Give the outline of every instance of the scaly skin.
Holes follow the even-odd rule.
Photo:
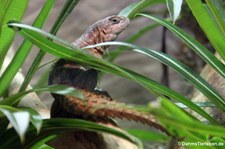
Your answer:
[[[71,86],[78,88],[90,90],[92,90],[96,87],[97,83],[97,71],[93,69],[91,69],[85,70],[85,68],[72,61],[61,59],[53,66],[53,70],[50,72],[49,81],[49,85],[55,84],[59,84]],[[119,16],[117,16],[113,15],[115,16],[110,16],[98,21],[88,28],[81,36],[81,37],[76,40],[71,44],[73,44],[81,48],[90,45],[92,45],[103,42],[111,41],[115,40],[120,33],[129,25],[129,19],[125,17]],[[105,52],[107,47],[105,45],[104,47],[100,47],[88,49],[87,52],[90,54],[99,58],[103,57],[102,56]]]
[[[109,96],[107,92],[98,91],[94,89],[97,85],[98,73],[95,69],[86,69],[80,65],[75,62],[63,59],[59,59],[55,64],[49,76],[49,85],[58,84],[70,86],[74,87],[78,89],[84,89],[90,91],[95,92]],[[115,40],[120,33],[129,25],[129,19],[123,16],[119,16],[113,15],[115,16],[110,16],[98,21],[89,27],[81,36],[81,37],[76,40],[71,44],[73,44],[81,48],[90,45],[92,45],[103,42],[111,41]],[[70,117],[71,114],[66,112],[66,107],[61,107],[61,100],[64,101],[64,97],[56,94],[52,94],[55,99],[56,99],[53,103],[51,110],[51,117]],[[96,48],[92,48],[87,50],[88,53],[96,57],[101,58],[105,52],[107,47],[100,47]],[[75,117],[79,117],[83,118],[83,114],[80,114],[78,110]]]
[[[81,48],[89,45],[93,45],[99,43],[110,41],[114,41],[121,32],[128,26],[130,22],[128,18],[122,16],[118,16],[114,15],[115,16],[110,16],[98,21],[92,25],[82,34],[80,38],[79,38],[73,42],[73,44]],[[107,47],[105,46],[103,47],[98,47],[90,49],[87,51],[92,55],[101,58],[102,56],[105,52]]]
[[[108,122],[113,124],[113,121],[109,118],[112,117],[125,118],[129,120],[133,120],[148,124],[165,132],[166,132],[164,128],[155,122],[155,118],[146,113],[141,113],[123,106],[123,104],[112,100],[108,93],[104,91],[95,90],[97,84],[98,76],[98,72],[93,69],[86,69],[80,65],[75,62],[67,60],[59,59],[54,66],[49,76],[49,85],[56,84],[71,86],[82,91],[84,95],[86,100],[82,101],[75,97],[52,94],[55,99],[51,109],[51,117],[73,117],[90,120],[98,122],[108,123]],[[112,41],[116,39],[119,34],[127,27],[129,23],[129,19],[125,17],[117,16],[110,16],[106,18],[98,21],[87,29],[73,44],[81,48],[86,46],[104,42],[108,41]],[[98,47],[89,49],[87,52],[92,55],[101,59],[107,48],[105,45],[104,47]]]

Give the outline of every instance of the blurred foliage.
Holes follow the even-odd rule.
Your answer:
[[[109,61],[101,60],[87,54],[63,40],[55,36],[62,23],[75,7],[79,0],[70,0],[66,1],[62,10],[58,11],[58,18],[54,24],[49,34],[40,29],[46,21],[48,15],[54,7],[54,1],[50,0],[46,1],[32,26],[19,23],[28,5],[28,1],[24,1],[19,3],[15,0],[5,0],[0,2],[0,36],[0,69],[16,32],[25,39],[18,49],[7,69],[2,72],[0,79],[0,95],[2,99],[0,102],[0,148],[40,148],[52,148],[46,145],[46,142],[55,138],[59,132],[82,130],[109,133],[128,140],[136,144],[139,148],[143,148],[141,141],[146,142],[155,142],[166,143],[173,139],[177,142],[192,142],[221,143],[225,144],[224,136],[225,132],[224,126],[220,125],[219,121],[208,114],[201,108],[208,105],[194,103],[189,99],[173,90],[147,77],[112,63],[115,58],[128,49],[144,54],[161,62],[172,68],[187,80],[207,97],[223,115],[225,111],[225,100],[213,87],[196,72],[170,55],[137,45],[131,44],[146,33],[161,25],[165,26],[169,30],[174,34],[216,71],[223,77],[225,77],[225,67],[221,60],[217,58],[203,45],[190,35],[174,24],[166,19],[160,18],[144,13],[146,8],[152,7],[155,5],[167,5],[171,16],[171,19],[173,23],[177,20],[181,9],[181,1],[169,0],[143,0],[130,4],[118,14],[129,17],[132,20],[137,18],[135,16],[150,18],[158,23],[147,24],[146,27],[139,29],[125,42],[109,42],[93,46],[106,45],[120,45],[117,49],[110,54],[112,56]],[[77,119],[50,119],[42,120],[39,114],[33,108],[22,108],[17,106],[20,101],[23,97],[31,92],[40,92],[47,91],[62,94],[68,94],[82,99],[82,94],[75,89],[62,86],[52,86],[42,87],[36,86],[33,89],[25,91],[33,76],[39,67],[41,61],[46,52],[57,57],[75,61],[83,65],[97,69],[104,73],[110,73],[114,75],[128,79],[141,85],[158,96],[158,105],[152,104],[145,106],[132,105],[132,107],[138,111],[146,111],[155,116],[161,125],[169,132],[170,137],[161,132],[140,130],[136,128],[122,132],[116,129],[95,123]],[[214,49],[219,53],[223,60],[225,59],[225,43],[224,2],[221,0],[205,0],[204,2],[200,0],[186,0],[187,5]],[[31,49],[33,44],[41,49],[29,70],[27,75],[18,93],[10,96],[5,94],[10,84],[16,73],[21,67]],[[204,121],[198,119],[193,115],[176,105],[174,101],[178,101],[205,118]],[[201,148],[201,146],[188,146],[188,148]],[[203,147],[216,148],[216,146],[205,146]],[[10,124],[12,124],[12,128],[6,127]]]

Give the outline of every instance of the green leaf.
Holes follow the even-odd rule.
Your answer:
[[[211,102],[196,102],[194,103],[200,107],[216,107],[215,104],[214,104]],[[177,103],[179,102],[175,103],[177,106],[183,109],[188,108],[188,107],[181,103]]]
[[[127,130],[128,132],[129,133],[143,141],[147,141],[162,142],[166,142],[170,140],[170,137],[169,137],[164,134],[158,132],[154,132],[146,131],[138,129],[131,129]]]
[[[11,0],[4,0],[0,1],[0,36],[1,38],[2,27],[5,15],[10,4]]]
[[[0,139],[2,134],[2,133],[7,130],[8,124],[9,126],[9,121],[6,117],[2,117],[0,112]]]
[[[19,24],[14,23],[9,25],[14,26],[23,27],[23,29],[18,32],[28,40],[35,44],[40,48],[47,52],[55,55],[62,58],[70,60],[75,61],[86,66],[90,66],[94,68],[103,72],[114,74],[128,79],[138,83],[150,91],[156,92],[158,96],[162,94],[174,99],[183,103],[213,123],[216,123],[214,119],[210,116],[203,110],[197,106],[192,102],[188,99],[176,92],[168,88],[163,85],[148,78],[132,71],[112,64],[100,59],[96,58],[85,53],[80,50],[82,49],[77,48],[72,45],[45,32],[27,25]],[[170,59],[164,59],[169,57],[164,54],[153,51],[148,49],[140,48],[140,47],[125,43],[113,42],[98,44],[99,45],[121,45],[131,47],[137,49],[145,49],[142,51],[148,51],[152,53],[159,58],[162,57],[162,61],[166,60],[170,61]],[[40,35],[44,35],[50,38],[55,40],[59,43],[61,43],[66,46],[63,46],[48,40]]]
[[[3,112],[4,115],[2,115],[2,113],[0,113],[0,118],[5,118],[2,116],[6,115],[4,116],[7,116],[7,118],[10,120],[14,118],[9,118],[10,114],[11,115],[13,115],[13,113],[28,113],[29,115],[30,116],[28,121],[31,121],[34,126],[37,130],[38,134],[39,133],[42,125],[42,119],[38,112],[35,111],[35,110],[28,108],[21,108],[17,109],[9,106],[1,105],[0,104],[0,108],[4,109],[5,110],[7,111],[5,113],[5,111]],[[25,119],[18,119],[18,121],[22,121]],[[2,125],[2,120],[1,123]],[[17,130],[16,127],[15,129]],[[7,115],[9,115],[8,117]],[[24,131],[23,133],[25,133]]]
[[[219,145],[220,146],[224,146],[225,142],[224,138],[216,137],[214,137],[210,139],[210,142],[213,142]]]
[[[154,24],[150,24],[142,28],[129,37],[126,41],[125,39],[125,42],[132,43],[134,42],[149,31],[154,29],[159,26],[158,22],[157,24],[153,23]],[[104,57],[107,57],[108,56],[107,60],[110,61],[112,61],[123,52],[127,49],[127,47],[121,46],[118,47],[118,48],[114,50],[109,52],[109,54]]]
[[[144,14],[138,14],[143,16],[154,20],[168,28],[169,30],[179,37],[182,41],[186,43],[187,47],[188,46],[195,52],[207,63],[217,71],[221,76],[225,78],[225,65],[212,54],[211,52],[198,42],[192,37],[186,33],[176,26],[167,21],[151,16]]]
[[[15,119],[15,121],[13,120],[12,122],[10,119],[10,121],[15,129],[19,135],[22,143],[23,142],[24,142],[25,137],[25,133],[29,125],[29,118],[30,116],[28,112],[22,111],[21,112],[17,112],[13,113],[13,115]]]
[[[17,1],[19,0],[1,0],[0,3],[0,42],[0,69],[1,69],[5,56],[13,40],[15,33],[10,29],[7,26],[8,21],[13,20],[21,21],[19,20],[21,20],[23,16],[29,1],[30,0]]]
[[[43,121],[43,124],[41,133],[37,136],[33,127],[29,128],[26,134],[26,141],[23,147],[28,148],[29,148],[35,144],[40,140],[45,137],[54,134],[56,134],[70,131],[74,132],[75,131],[88,131],[102,133],[106,133],[118,136],[134,143],[141,149],[143,148],[141,143],[140,140],[135,137],[124,131],[121,131],[117,129],[107,126],[83,120],[75,119],[55,118],[53,119],[48,119]],[[20,148],[21,144],[18,142],[18,138],[14,133],[12,129],[10,129],[3,134],[2,139],[0,139],[0,143],[2,148]]]
[[[154,114],[167,129],[168,130],[173,134],[177,136],[184,137],[189,137],[186,132],[190,132],[188,133],[194,135],[199,139],[204,140],[202,139],[206,136],[210,136],[223,137],[225,132],[225,128],[221,126],[215,125],[208,125],[194,119],[184,111],[175,106],[172,102],[167,99],[163,98],[161,98],[160,103],[159,105],[155,106],[154,105],[148,108],[151,110],[150,113]]]
[[[168,125],[169,126],[173,126],[174,128],[174,130],[186,130],[191,131],[197,133],[208,135],[216,136],[220,137],[224,137],[225,132],[225,128],[221,126],[213,125],[209,125],[203,124],[195,121],[189,122],[191,121],[184,121],[181,119],[162,118],[160,118],[161,122],[162,122]]]
[[[1,96],[3,92],[4,93],[10,84],[14,77],[21,67],[28,55],[33,44],[28,41],[24,41],[15,54],[15,55],[10,63],[0,78],[0,86],[5,86],[1,88],[0,89],[0,94]],[[48,17],[48,15],[54,4],[54,0],[48,0],[44,5],[38,16],[33,24],[33,26],[38,27],[38,28],[42,27],[44,23]]]
[[[214,17],[217,24],[220,30],[224,37],[225,35],[225,16],[223,4],[224,2],[221,0],[206,0],[206,2],[213,16]]]
[[[41,139],[38,141],[36,141],[38,142],[31,147],[29,148],[32,149],[55,149],[45,144],[47,142],[55,138],[56,138],[57,135],[50,135],[46,137],[42,139]]]
[[[186,1],[192,12],[199,24],[202,29],[206,35],[210,42],[223,59],[224,61],[225,59],[225,35],[221,34],[221,33],[214,20],[214,19],[206,6],[201,0],[186,0]]]
[[[35,88],[30,90],[27,90],[23,92],[18,93],[14,95],[12,95],[0,101],[0,105],[14,105],[18,103],[21,99],[23,97],[28,94],[32,92],[40,92],[47,91],[58,94],[62,94],[65,95],[63,94],[74,96],[80,99],[84,99],[84,97],[82,93],[78,90],[72,87],[65,86],[61,85],[53,85],[51,86],[39,88]]]
[[[54,24],[50,31],[51,34],[55,35],[58,31],[65,20],[73,10],[80,0],[67,0],[62,9],[60,12],[59,17],[58,15],[57,19]]]
[[[40,146],[36,148],[39,149],[53,149],[55,148],[48,146],[50,145],[43,144]]]
[[[189,114],[182,109],[178,107],[173,103],[164,97],[160,97],[158,100],[160,101],[160,106],[164,112],[167,112],[163,115],[165,115],[172,118],[178,116],[179,114],[179,119],[183,119],[185,121],[196,121],[196,119],[190,114]],[[169,111],[171,112],[168,112]]]
[[[37,133],[40,133],[41,128],[42,124],[42,118],[40,114],[35,110],[30,108],[21,108],[20,110],[26,111],[29,112],[30,116],[30,120],[31,122],[37,130]]]
[[[20,138],[21,142],[24,142],[25,133],[29,125],[29,112],[22,111],[14,112],[18,110],[17,109],[7,106],[0,106],[0,110],[8,119],[13,126],[13,127],[16,131],[18,134]]]
[[[133,51],[136,51],[142,53],[159,61],[169,66],[188,80],[193,85],[214,103],[220,110],[224,112],[225,110],[225,101],[223,97],[205,80],[199,75],[191,69],[185,65],[174,58],[166,54],[156,51],[153,50],[140,47],[133,44],[126,43],[120,42],[104,42],[106,43],[102,43],[91,46],[85,47],[87,48],[91,48],[99,46],[112,45],[116,45],[125,46],[133,48]],[[186,104],[188,103],[185,100]],[[202,112],[204,111],[201,111],[202,115],[203,114]],[[195,107],[196,108],[197,108],[196,104]]]
[[[72,11],[77,4],[78,4],[79,0],[67,0],[64,5],[52,28],[51,27],[50,34],[51,32],[54,36],[57,33],[60,27],[65,20]],[[25,77],[24,81],[21,86],[19,91],[24,91],[27,87],[31,79],[38,68],[42,60],[45,55],[45,52],[41,50],[40,50],[36,57],[35,58],[28,71],[27,75]]]
[[[170,17],[172,18],[173,22],[174,24],[175,22],[179,16],[181,11],[181,8],[183,0],[166,0],[168,11],[169,9]]]
[[[134,18],[135,14],[141,11],[149,6],[153,5],[154,4],[162,3],[165,1],[163,0],[142,0],[138,2],[135,2],[129,5],[121,11],[120,12],[118,15],[125,16],[129,18]]]

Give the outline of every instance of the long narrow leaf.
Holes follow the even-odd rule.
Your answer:
[[[177,129],[186,129],[190,131],[199,132],[197,133],[202,133],[206,134],[220,137],[224,137],[225,131],[224,127],[214,125],[210,125],[202,124],[198,122],[186,122],[185,120],[185,122],[180,119],[178,120],[177,118],[176,120],[168,118],[162,118],[161,121],[164,121],[167,125],[171,125],[175,127]]]
[[[42,118],[40,114],[36,111],[34,109],[28,108],[20,108],[21,111],[25,111],[29,112],[30,116],[30,120],[31,122],[37,130],[37,133],[40,133],[41,128],[42,124]]]
[[[76,88],[60,85],[53,85],[51,86],[39,88],[36,88],[21,92],[14,95],[12,95],[0,101],[0,105],[14,105],[18,103],[21,99],[23,97],[28,94],[32,92],[40,92],[47,91],[58,94],[62,94],[65,95],[65,94],[77,97],[81,99],[84,99],[83,95],[80,91],[75,89]]]
[[[223,97],[205,80],[203,78],[190,68],[169,55],[156,51],[149,49],[140,47],[133,44],[118,42],[109,42],[105,43],[102,43],[91,46],[85,47],[88,48],[92,48],[97,46],[112,45],[121,45],[133,48],[135,52],[136,51],[142,53],[159,61],[169,66],[179,73],[184,77],[197,88],[217,106],[221,111],[225,112],[225,101]]]
[[[174,24],[180,14],[181,10],[181,8],[183,0],[166,0],[168,11],[169,9],[170,17],[172,18],[173,22]]]
[[[12,114],[14,111],[14,113],[17,112],[28,112],[30,116],[29,121],[31,121],[34,126],[37,130],[37,133],[39,133],[42,125],[42,119],[38,112],[32,109],[28,108],[16,108],[4,105],[0,105],[0,108],[3,109],[7,110],[8,111]],[[1,112],[0,117],[1,119],[4,116]]]
[[[81,0],[67,0],[65,4],[60,12],[60,13],[52,28],[50,32],[51,34],[55,35],[60,28],[63,23],[65,20],[69,15],[75,7],[79,2]]]
[[[19,33],[25,38],[47,52],[55,55],[62,58],[67,59],[78,62],[78,63],[90,66],[98,70],[108,73],[115,74],[122,77],[129,79],[138,83],[143,86],[147,89],[161,95],[162,94],[172,98],[183,103],[195,111],[200,114],[211,122],[216,124],[215,120],[204,111],[188,99],[176,92],[146,77],[134,72],[112,64],[94,57],[87,54],[83,52],[79,49],[71,45],[64,46],[62,46],[46,39],[45,37],[41,36],[42,35],[48,36],[49,38],[53,38],[59,42],[61,42],[61,40],[57,40],[57,38],[46,33],[45,32],[30,26],[19,24],[14,23],[9,25],[12,27],[16,27],[17,26],[22,28]],[[124,43],[119,44],[121,45],[130,46],[133,48],[133,45],[126,44]],[[111,45],[116,44],[112,42],[109,44],[107,45]],[[64,45],[67,43],[63,42]]]
[[[151,5],[161,3],[165,1],[163,0],[142,0],[138,2],[135,2],[131,4],[122,10],[118,15],[125,16],[129,18],[133,18],[135,14],[141,11],[147,7]]]
[[[57,135],[50,135],[40,140],[35,144],[31,147],[29,148],[32,149],[55,149],[51,147],[46,145],[45,143],[57,137]]]
[[[149,15],[143,14],[138,14],[151,19],[152,19],[156,21],[162,25],[163,25],[166,27],[176,35],[184,42],[194,51],[207,63],[214,68],[217,72],[221,74],[221,76],[225,78],[225,65],[212,54],[211,52],[198,42],[192,37],[186,33],[176,26],[169,22],[162,19],[157,18]]]
[[[206,0],[206,2],[209,7],[209,8],[211,11],[216,21],[217,25],[218,25],[220,30],[224,37],[225,35],[225,16],[223,3],[225,3],[221,0]]]
[[[223,59],[224,61],[225,59],[225,37],[221,33],[217,27],[216,23],[215,23],[213,18],[209,12],[208,9],[204,3],[200,0],[186,0],[186,1],[192,12],[199,24],[202,29],[211,43],[215,49],[220,55]]]
[[[60,12],[59,17],[58,15],[57,19],[54,24],[50,31],[51,34],[55,35],[58,31],[60,27],[67,17],[72,11],[77,4],[78,4],[79,0],[69,0],[65,2],[64,6]],[[35,58],[24,80],[19,91],[24,91],[27,87],[29,83],[30,82],[32,77],[38,68],[41,62],[45,55],[45,52],[41,50],[40,50],[36,57]]]
[[[14,37],[15,33],[10,30],[7,26],[8,21],[13,20],[15,20],[20,21],[24,14],[29,1],[30,0],[17,1],[19,0],[1,0],[0,3],[1,10],[0,11],[0,22],[1,27],[0,46],[0,71],[6,54],[11,44]]]
[[[185,137],[185,140],[189,140],[192,139],[196,141],[200,140],[205,141],[207,140],[209,135],[210,136],[222,137],[224,136],[225,128],[221,126],[217,126],[213,125],[205,124],[194,119],[188,115],[187,114],[184,110],[182,110],[169,100],[165,98],[161,98],[160,102],[159,102],[158,106],[149,106],[150,113],[154,114],[158,119],[158,120],[162,122],[166,128],[169,128],[167,130],[178,137]]]
[[[17,109],[7,106],[0,106],[0,110],[8,119],[13,126],[14,130],[15,129],[19,136],[21,141],[24,142],[25,133],[29,125],[29,119],[30,121],[29,117],[29,115],[30,117],[29,112],[22,111],[18,111]]]
[[[33,44],[28,41],[24,41],[20,47],[17,51],[15,55],[9,65],[0,78],[0,95],[7,89],[14,77],[21,67],[21,66],[24,62],[28,55]],[[54,0],[48,0],[43,7],[38,16],[33,24],[33,26],[40,28],[41,28],[46,20],[51,9],[54,4]]]
[[[170,137],[169,137],[164,134],[157,132],[153,132],[147,131],[136,129],[131,129],[127,130],[129,133],[137,137],[143,141],[148,141],[161,142],[165,142],[169,141]]]
[[[148,31],[152,30],[159,26],[158,24],[153,24],[155,23],[148,25],[142,28],[136,32],[127,39],[126,38],[125,42],[132,43],[134,42],[145,34],[149,32]],[[109,56],[110,57],[106,60],[112,61],[118,56],[125,50],[128,48],[121,46],[118,47],[118,48],[112,51],[110,51]]]
[[[33,127],[30,127],[27,132],[26,144],[24,146],[27,148],[31,147],[34,144],[38,141],[46,136],[48,136],[54,134],[58,134],[59,132],[63,133],[64,132],[81,130],[85,131],[100,132],[112,134],[125,139],[134,143],[140,148],[138,149],[143,149],[142,144],[138,139],[131,135],[126,132],[115,129],[114,128],[92,122],[82,120],[74,119],[67,119],[58,118],[54,119],[43,120],[43,125],[41,133],[37,137]],[[15,148],[20,148],[21,144],[18,142],[18,138],[12,130],[9,130],[5,132],[0,140],[1,147],[6,148],[10,148],[8,147]]]
[[[3,1],[4,0],[0,1],[0,36],[1,38],[2,27],[5,16],[8,9],[12,0],[7,0]]]

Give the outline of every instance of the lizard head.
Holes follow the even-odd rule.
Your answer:
[[[115,15],[104,18],[98,21],[92,25],[84,32],[82,40],[84,40],[86,41],[88,45],[95,44],[103,42],[111,41],[115,40],[120,33],[128,26],[130,22],[128,18],[123,16],[120,16]]]
[[[111,41],[115,40],[120,33],[128,26],[130,22],[128,18],[123,16],[120,16],[115,15],[107,17],[106,18],[101,20],[97,22],[96,21],[96,26],[101,26],[101,32],[102,32],[104,39],[103,37],[103,42],[110,41]]]
[[[82,36],[73,43],[81,48],[87,46],[109,41],[114,41],[121,32],[128,26],[130,22],[128,18],[123,16],[120,16],[115,15],[104,18],[98,21],[92,25],[84,32]],[[91,54],[97,57],[101,57],[104,53],[106,49],[109,46],[101,46],[103,47],[99,47],[93,48],[88,50],[90,54]]]

